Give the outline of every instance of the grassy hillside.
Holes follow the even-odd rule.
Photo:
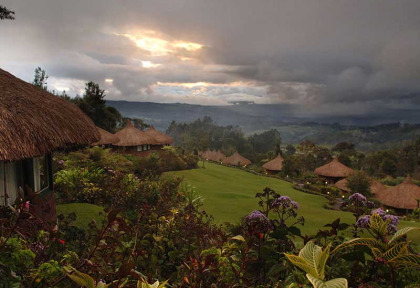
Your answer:
[[[323,197],[309,194],[294,190],[290,183],[276,179],[254,175],[250,173],[237,169],[210,163],[205,163],[205,168],[201,168],[192,170],[172,172],[168,173],[174,175],[184,177],[184,180],[197,188],[198,192],[205,198],[204,203],[204,207],[206,211],[214,216],[216,222],[220,223],[225,222],[238,223],[242,216],[246,215],[258,208],[257,201],[255,198],[255,194],[262,191],[263,188],[270,187],[282,195],[287,195],[300,204],[299,215],[305,216],[305,225],[301,229],[304,235],[314,233],[325,224],[329,223],[338,218],[347,223],[354,224],[354,217],[351,213],[324,209],[322,205],[327,204],[327,200]],[[399,227],[412,226],[420,226],[420,223],[411,222],[413,223],[403,222]],[[416,238],[416,242],[420,242],[420,233],[413,233],[411,237]]]

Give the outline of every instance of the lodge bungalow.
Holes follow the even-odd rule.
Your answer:
[[[326,164],[315,169],[314,173],[318,175],[318,177],[324,181],[328,184],[332,184],[338,182],[338,181],[348,177],[348,176],[354,172],[354,170],[341,163],[336,157],[332,161]]]
[[[375,196],[384,206],[392,208],[396,210],[399,214],[403,214],[405,212],[419,208],[420,194],[420,187],[412,182],[411,176],[409,174],[404,181],[400,184],[386,189],[375,195]]]
[[[163,133],[158,131],[152,126],[147,130],[143,131],[133,126],[132,122],[129,119],[126,126],[121,130],[114,134],[119,140],[111,145],[115,148],[117,152],[126,153],[136,156],[148,156],[153,152],[157,152],[161,151],[164,146],[171,145],[173,144],[173,139],[169,136]]]
[[[279,153],[276,157],[270,161],[264,164],[262,167],[265,173],[268,174],[273,175],[279,173],[283,168],[283,164],[284,160],[282,156]]]
[[[237,152],[234,153],[234,154],[226,158],[224,162],[223,163],[227,165],[234,166],[240,166],[245,167],[248,165],[252,164],[252,162],[248,159],[244,157]]]
[[[55,202],[53,192],[52,152],[59,149],[65,149],[88,145],[99,140],[99,133],[92,121],[74,104],[55,96],[40,88],[19,79],[0,68],[0,206],[11,205],[24,198],[30,200],[30,209],[41,218],[46,221],[55,221]]]

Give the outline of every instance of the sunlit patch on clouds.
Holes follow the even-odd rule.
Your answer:
[[[163,64],[158,64],[154,63],[151,61],[141,61],[143,69],[144,68],[156,68],[162,65]]]
[[[267,86],[256,86],[255,83],[249,82],[237,81],[239,82],[223,83],[195,82],[190,83],[168,82],[157,82],[152,88],[153,93],[160,95],[171,95],[172,98],[176,98],[181,102],[193,103],[200,104],[204,96],[207,99],[204,103],[211,103],[213,100],[213,104],[224,105],[228,104],[233,101],[252,101],[256,103],[267,103],[265,96],[267,96]]]
[[[174,55],[181,54],[181,52],[193,52],[201,49],[203,45],[198,43],[188,42],[180,40],[173,40],[169,37],[155,31],[149,30],[145,30],[132,33],[115,33],[115,35],[125,37],[131,40],[135,43],[137,47],[141,49],[149,52],[151,56],[165,56],[170,54]]]

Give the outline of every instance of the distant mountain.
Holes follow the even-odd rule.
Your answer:
[[[261,132],[273,128],[279,129],[284,143],[297,143],[306,139],[311,140],[319,144],[333,145],[342,141],[348,141],[358,144],[359,149],[368,150],[395,145],[395,143],[420,137],[420,126],[413,123],[420,123],[420,111],[412,110],[388,109],[388,111],[374,112],[364,116],[320,116],[308,111],[303,111],[296,105],[285,104],[267,105],[247,103],[239,103],[239,105],[219,106],[205,106],[175,103],[171,104],[144,102],[114,101],[107,101],[107,105],[115,107],[123,116],[140,118],[162,130],[166,130],[172,121],[181,122],[190,122],[208,115],[219,125],[225,126],[230,125],[239,126],[247,133]],[[402,114],[404,117],[404,122],[413,124],[400,124]]]

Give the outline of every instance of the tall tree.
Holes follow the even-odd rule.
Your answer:
[[[122,118],[120,113],[114,108],[106,105],[105,96],[105,90],[100,89],[99,85],[91,81],[86,83],[85,92],[83,97],[79,97],[75,99],[75,103],[89,116],[96,125],[108,131],[114,131],[118,124]]]
[[[34,79],[32,84],[45,90],[47,90],[47,80],[49,76],[46,74],[45,70],[40,67],[37,67],[34,72]]]
[[[13,20],[15,19],[14,14],[15,16],[15,12],[12,11],[7,9],[5,6],[0,5],[0,20]]]

